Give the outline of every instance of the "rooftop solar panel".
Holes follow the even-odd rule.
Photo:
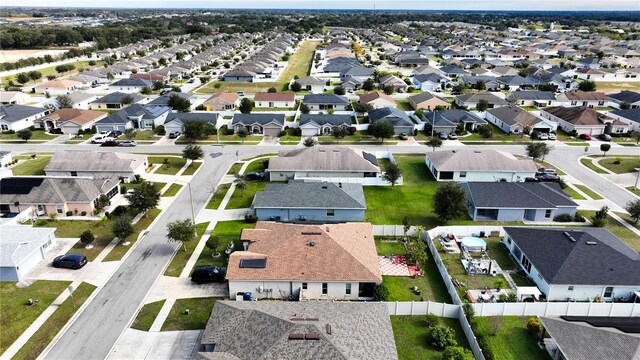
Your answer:
[[[261,258],[263,259],[241,259],[240,262],[240,268],[265,268],[267,259],[265,258]]]

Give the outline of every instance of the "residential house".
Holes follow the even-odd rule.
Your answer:
[[[346,129],[352,126],[352,115],[320,114],[301,114],[299,126],[302,136],[311,136],[330,135],[334,127],[339,127]]]
[[[575,61],[575,65],[580,68],[594,69],[598,69],[601,67],[600,64],[600,59],[591,57],[585,57]]]
[[[301,91],[309,91],[314,94],[324,93],[325,81],[316,77],[310,76],[305,76],[307,77],[300,78],[294,81],[301,85]]]
[[[235,132],[242,128],[245,128],[249,134],[271,136],[277,138],[284,129],[285,115],[283,114],[276,114],[260,113],[246,114],[236,113],[233,115],[232,126]]]
[[[23,105],[28,103],[32,101],[31,97],[29,95],[19,91],[0,91],[0,105],[6,105],[10,104]]]
[[[345,96],[341,96],[333,94],[308,94],[304,96],[302,103],[308,106],[311,111],[317,111],[328,110],[332,109],[338,111],[342,111],[346,110],[349,105],[349,99]]]
[[[34,121],[34,126],[47,131],[60,128],[64,134],[76,135],[81,130],[90,130],[97,120],[98,121],[106,117],[106,113],[97,111],[68,108],[63,108],[56,111]]]
[[[254,81],[257,77],[257,73],[253,71],[240,69],[236,69],[228,71],[224,75],[224,81],[229,82],[250,82]]]
[[[234,93],[229,93],[225,92],[223,93],[216,93],[212,95],[202,104],[207,111],[231,111],[240,106],[240,99],[238,95]]]
[[[568,133],[593,135],[608,134],[612,133],[617,134],[623,134],[628,132],[629,128],[628,124],[596,111],[589,107],[584,106],[568,107],[557,106],[541,109],[540,116],[557,124],[559,128]]]
[[[429,170],[437,181],[479,182],[478,181],[490,182],[495,181],[518,182],[523,182],[527,178],[534,177],[537,170],[535,163],[529,159],[518,159],[510,154],[494,150],[443,150],[427,153],[425,162]]]
[[[470,109],[475,109],[481,100],[485,100],[488,104],[488,108],[496,108],[509,105],[509,103],[504,99],[499,97],[492,93],[488,92],[475,92],[471,93],[467,93],[456,96],[455,102],[458,106],[462,107],[466,107]]]
[[[131,182],[135,177],[135,175],[144,175],[148,165],[148,160],[147,155],[143,155],[120,152],[99,152],[91,150],[60,150],[55,152],[53,156],[44,169],[46,176],[65,177],[77,177],[99,179],[111,179],[116,178],[125,182]]]
[[[373,75],[374,71],[372,68],[365,67],[360,65],[356,65],[340,71],[340,77],[343,81],[348,78],[352,78],[357,80],[361,82],[365,81]]]
[[[627,124],[629,131],[633,131],[640,132],[640,108],[632,108],[634,109],[618,110],[612,111],[606,114],[610,117]]]
[[[397,105],[394,99],[390,96],[380,92],[372,92],[370,93],[360,94],[358,102],[362,104],[369,104],[375,109],[383,108],[385,107],[396,108]]]
[[[407,91],[408,86],[403,80],[398,77],[394,75],[386,75],[379,78],[378,81],[380,88],[383,88],[387,86],[392,86],[395,92],[403,93]]]
[[[163,125],[167,117],[170,112],[171,108],[160,106],[150,106],[137,104],[133,104],[122,109],[96,122],[95,125],[98,131],[120,131],[124,132],[125,129],[131,128],[145,130],[150,130],[159,125]]]
[[[468,194],[469,215],[473,221],[495,220],[500,221],[523,221],[546,222],[553,221],[556,216],[565,214],[574,217],[578,206],[562,189],[557,183],[522,182],[497,182],[470,182],[461,184]]]
[[[115,92],[134,93],[142,91],[143,88],[153,86],[153,81],[137,78],[131,78],[127,79],[121,79],[107,86],[110,93],[111,92]]]
[[[56,228],[48,227],[34,227],[22,225],[2,225],[0,228],[1,237],[0,238],[0,247],[2,250],[0,253],[0,281],[21,282],[25,280],[28,273],[46,258],[48,250],[52,248],[56,243],[56,239],[55,234]]]
[[[488,121],[486,121],[475,114],[464,110],[456,109],[452,109],[448,110],[442,110],[423,113],[421,120],[427,124],[427,127],[433,127],[434,133],[444,132],[445,134],[454,133],[458,127],[462,127],[466,131],[474,131],[479,126],[486,125]]]
[[[339,183],[291,180],[286,184],[267,184],[264,190],[257,192],[251,206],[259,220],[291,221],[330,222],[363,221],[366,204],[362,185],[358,183]]]
[[[555,106],[556,101],[556,97],[554,93],[550,91],[515,91],[508,94],[507,99],[511,96],[515,97],[517,100],[516,104],[523,107],[537,107],[542,108],[544,107]]]
[[[195,96],[187,93],[171,91],[163,94],[147,103],[147,106],[153,106],[170,107],[169,103],[172,96],[177,96],[183,98],[191,103],[190,109],[196,108],[194,103],[197,99]]]
[[[520,133],[525,132],[528,134],[534,130],[540,132],[549,133],[549,132],[557,129],[557,123],[551,122],[546,122],[527,111],[515,105],[510,105],[508,106],[491,109],[487,111],[485,116],[487,120],[495,125],[506,133]]]
[[[252,292],[253,298],[264,299],[346,300],[372,300],[374,285],[382,283],[382,276],[379,265],[371,224],[363,222],[315,225],[307,225],[259,221],[254,229],[243,229],[241,237],[244,250],[231,253],[226,274],[230,293],[234,299],[236,293]]]
[[[119,182],[118,178],[104,179],[98,179],[75,177],[8,177],[0,179],[0,213],[19,213],[30,207],[36,216],[49,216],[54,213],[59,217],[66,216],[67,211],[71,211],[73,215],[80,215],[84,213],[92,215],[95,209],[99,208],[101,194],[111,198],[119,193]]]
[[[572,106],[595,107],[605,107],[609,106],[610,99],[607,95],[601,92],[592,92],[572,91],[563,93],[557,96],[556,104],[560,106],[564,106],[568,107]]]
[[[74,91],[66,95],[69,99],[71,103],[71,107],[77,109],[82,109],[86,110],[90,109],[90,103],[96,100],[96,95],[78,91]],[[61,108],[57,98],[51,98],[49,104],[50,104],[57,108]]]
[[[413,135],[415,125],[406,112],[394,108],[387,107],[371,110],[368,113],[370,123],[373,124],[377,122],[386,121],[392,124],[396,135],[404,134]]]
[[[55,79],[38,85],[33,88],[33,92],[43,94],[48,94],[53,96],[58,95],[67,94],[81,88],[82,83],[76,81],[65,79]]]
[[[469,73],[461,68],[460,67],[451,65],[447,65],[440,68],[439,70],[444,73],[447,77],[453,79],[458,77],[461,76],[469,75]]]
[[[293,179],[315,179],[329,181],[333,179],[352,178],[354,183],[356,178],[375,178],[381,176],[381,170],[375,155],[356,149],[344,147],[333,147],[315,146],[313,147],[280,151],[278,156],[270,159],[267,170],[270,181],[283,181]]]
[[[218,128],[218,122],[221,116],[217,113],[211,113],[209,112],[205,113],[199,112],[179,113],[175,113],[171,112],[167,117],[164,124],[165,129],[167,133],[177,132],[182,133],[184,132],[184,127],[185,123],[192,121],[200,122],[204,122],[209,124],[215,128]]]
[[[291,108],[295,106],[295,93],[278,93],[260,92],[255,94],[254,101],[256,108]]]
[[[148,99],[141,95],[133,93],[129,94],[121,92],[114,92],[109,94],[95,100],[89,103],[89,110],[118,110],[133,104],[142,104]],[[128,100],[132,102],[124,104]]]
[[[416,88],[426,91],[437,91],[444,90],[450,82],[448,78],[435,72],[431,72],[433,73],[419,74],[414,76],[412,81]]]
[[[608,97],[619,106],[624,103],[629,104],[630,108],[632,109],[636,108],[640,108],[640,93],[634,91],[624,90],[619,93],[615,94],[609,94]]]
[[[463,76],[458,79],[458,83],[461,83],[470,88],[477,89],[493,91],[499,90],[503,85],[498,81],[496,77],[490,76]]]
[[[34,126],[34,121],[42,117],[50,111],[45,108],[31,106],[12,104],[0,106],[0,130],[3,131],[12,130],[17,131]]]
[[[408,99],[410,105],[415,109],[425,109],[431,111],[437,107],[440,109],[450,109],[451,105],[446,101],[441,98],[434,95],[428,92],[423,92],[418,94],[410,96]]]
[[[230,301],[219,301],[215,305],[201,338],[198,359],[265,359],[294,360],[305,359],[328,360],[338,359],[353,360],[365,359],[374,360],[397,360],[398,356],[392,327],[386,304],[371,302],[336,302]]]
[[[640,280],[637,275],[640,271],[640,254],[607,230],[603,228],[544,228],[504,227],[505,235],[502,241],[516,261],[519,266],[537,286],[541,293],[545,295],[547,301],[597,301],[608,302],[617,301],[621,298],[627,299],[640,288]]]
[[[537,83],[529,79],[523,77],[519,75],[513,75],[511,76],[499,76],[496,80],[500,86],[500,89],[514,91],[523,89],[532,88],[537,85]]]

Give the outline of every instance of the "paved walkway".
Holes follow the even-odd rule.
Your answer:
[[[150,360],[196,359],[196,357],[202,331],[200,330],[157,332],[147,332],[128,328],[125,331],[106,358],[109,360],[129,360],[133,359]]]

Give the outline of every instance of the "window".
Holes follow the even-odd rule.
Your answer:
[[[598,106],[603,106],[604,105],[604,101],[599,101],[598,104]]]
[[[327,216],[331,217],[335,216],[335,210],[333,209],[327,209]]]
[[[465,171],[461,171],[459,177],[462,178],[466,178],[467,172]]]
[[[577,101],[572,101],[571,104],[573,106],[577,105]]]
[[[308,285],[305,281],[305,283],[302,283],[302,290],[306,290],[308,289]]]
[[[8,126],[9,125],[2,124],[0,127],[1,130],[5,131],[9,129]]]
[[[454,173],[450,171],[442,171],[441,173],[440,171],[440,175],[439,179],[442,180],[452,180],[454,175]]]
[[[78,176],[77,171],[71,171],[71,175],[72,177],[76,177]]]
[[[613,294],[613,287],[606,287],[604,293],[603,297],[606,298],[611,298]]]
[[[62,205],[56,205],[56,211],[58,214],[62,214],[63,213],[63,209]]]
[[[351,295],[352,285],[351,283],[347,283],[346,285],[345,294],[347,295]]]
[[[574,290],[574,286],[568,286],[568,291],[573,291]]]
[[[547,219],[551,217],[552,210],[551,209],[547,209],[546,211],[545,209],[545,218],[547,218]]]
[[[328,283],[322,283],[322,295],[327,295],[328,293]]]
[[[523,255],[521,262],[523,266],[528,273],[530,273],[531,269],[531,264],[529,260]]]

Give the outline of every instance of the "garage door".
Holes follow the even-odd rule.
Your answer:
[[[279,128],[264,128],[264,135],[267,136],[271,136],[275,137],[279,136],[281,129]]]
[[[24,279],[28,272],[32,269],[41,261],[43,260],[41,249],[38,249],[28,256],[20,263],[18,271],[21,279]]]
[[[301,128],[302,132],[302,136],[315,136],[317,133],[317,129],[313,128]]]

